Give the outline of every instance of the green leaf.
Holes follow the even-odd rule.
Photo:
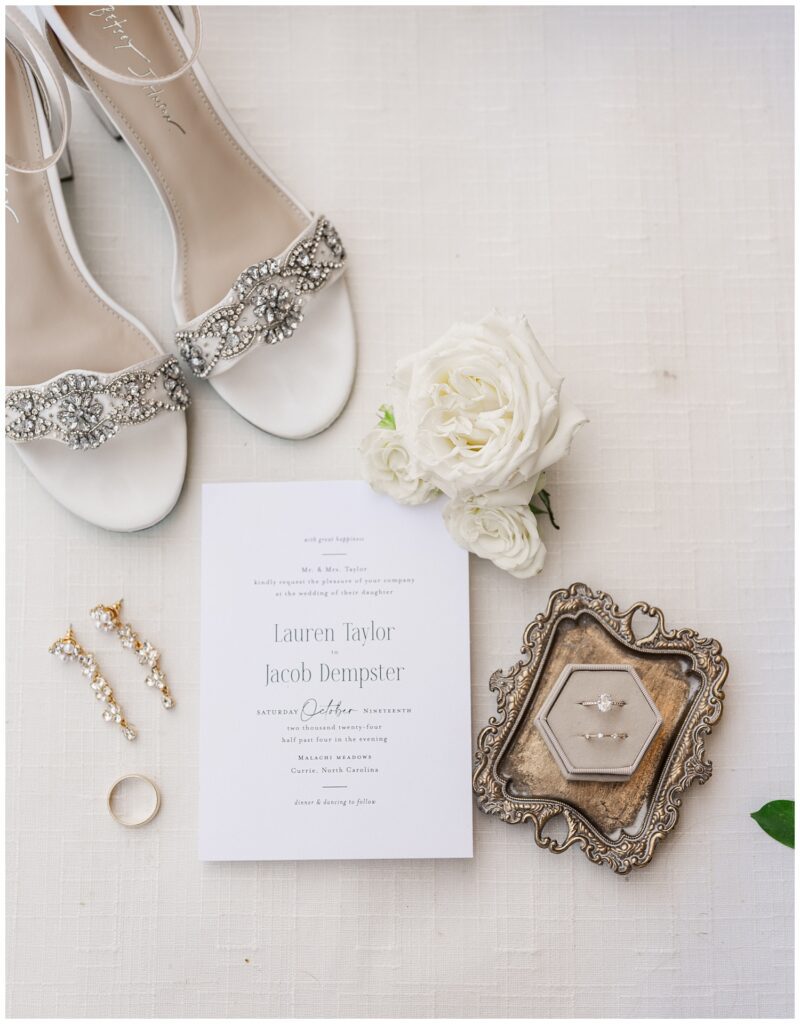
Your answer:
[[[776,800],[766,804],[759,810],[750,815],[766,833],[779,842],[794,849],[794,820],[795,802],[791,800]]]
[[[387,405],[382,405],[378,411],[381,417],[377,426],[385,429],[396,430],[396,423],[392,406]]]
[[[536,515],[547,515],[555,529],[560,529],[554,518],[548,491],[542,489],[534,495],[529,504],[531,511]],[[535,505],[536,498],[540,499],[545,507],[542,509]]]

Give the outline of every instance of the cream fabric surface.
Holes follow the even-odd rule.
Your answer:
[[[183,498],[167,521],[139,536],[105,534],[64,513],[23,470],[13,451],[8,458],[8,1011],[14,1017],[499,1016],[786,1016],[792,1013],[792,854],[763,835],[748,816],[766,800],[792,795],[792,101],[792,11],[787,8],[208,8],[203,63],[252,142],[309,205],[332,216],[350,251],[349,279],[360,336],[360,368],[351,405],[328,433],[299,444],[272,439],[240,420],[205,384],[194,384],[189,471]],[[200,487],[203,481],[349,478],[358,474],[356,453],[396,359],[438,336],[455,318],[477,318],[492,306],[525,313],[591,422],[550,480],[561,532],[543,527],[550,553],[541,577],[518,582],[482,562],[471,565],[474,732],[493,710],[488,675],[515,660],[523,626],[545,606],[550,590],[578,579],[607,590],[623,605],[642,598],[663,607],[670,625],[689,625],[720,639],[731,664],[725,714],[709,745],[714,778],[687,794],[677,828],[647,869],[621,879],[572,850],[558,858],[535,847],[528,830],[476,814],[473,861],[199,864],[196,851]],[[87,260],[108,292],[169,339],[171,242],[158,199],[133,159],[77,102],[72,147],[76,176],[66,195]],[[88,608],[123,595],[128,619],[160,648],[178,705],[173,714],[160,710],[134,659],[89,628]],[[130,745],[102,723],[81,676],[48,656],[47,645],[71,622],[99,657],[141,737]],[[103,795],[119,773],[139,770],[156,778],[163,790],[162,814],[145,830],[124,831],[108,818]],[[236,659],[231,650],[230,699],[236,701]]]

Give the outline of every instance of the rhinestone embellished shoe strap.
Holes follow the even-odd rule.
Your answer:
[[[326,218],[320,217],[280,256],[252,265],[241,273],[226,296],[213,308],[182,328],[176,335],[177,348],[196,377],[205,378],[226,371],[259,343],[273,345],[291,338],[302,322],[308,298],[340,276],[344,271],[346,254],[337,231]]]
[[[58,441],[75,450],[95,448],[109,440],[122,428],[149,421],[158,413],[186,410],[190,400],[187,384],[176,357],[162,355],[115,374],[101,374],[78,370],[65,373],[42,385],[6,388],[6,438],[19,444],[45,438]]]

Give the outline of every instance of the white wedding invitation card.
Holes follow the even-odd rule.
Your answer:
[[[405,508],[374,493],[365,482],[206,484],[203,489],[202,556],[202,670],[199,849],[202,860],[273,860],[359,858],[451,858],[472,856],[472,831],[468,557],[448,536],[438,507]]]

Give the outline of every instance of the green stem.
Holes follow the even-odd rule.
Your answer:
[[[543,489],[536,494],[532,498],[529,506],[535,515],[547,515],[551,523],[556,530],[560,529],[559,525],[556,523],[552,509],[549,492]],[[540,508],[535,504],[536,498],[539,498],[544,506],[544,509]]]

